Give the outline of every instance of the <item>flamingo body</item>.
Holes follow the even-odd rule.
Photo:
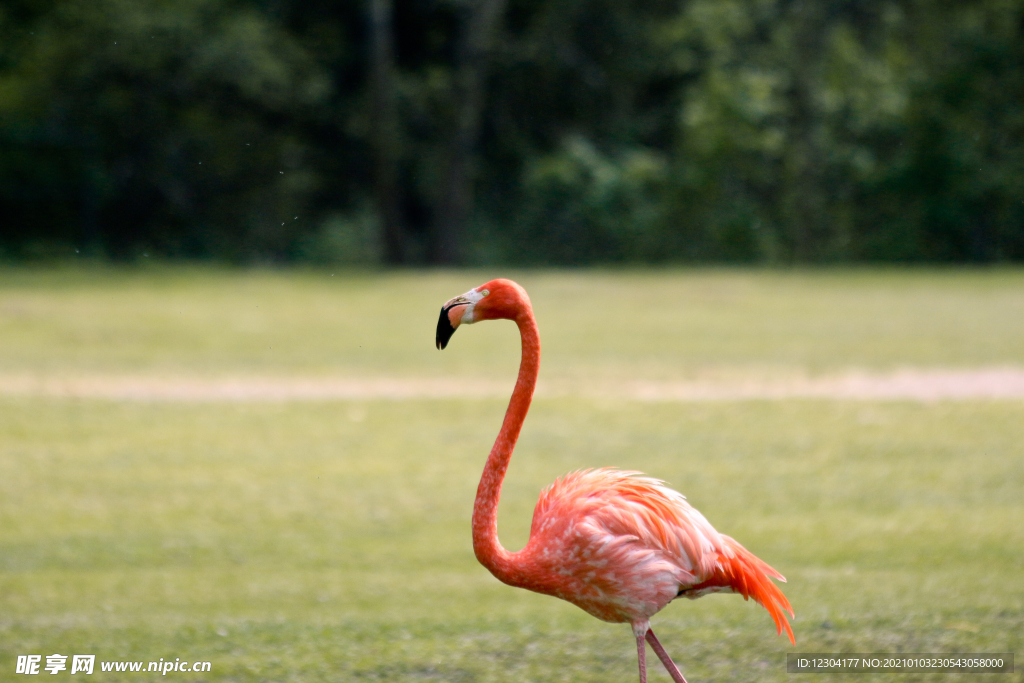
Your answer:
[[[639,476],[639,472],[598,469],[574,472],[559,479],[541,494],[534,515],[528,546],[514,555],[522,565],[528,588],[572,602],[595,617],[610,622],[643,623],[680,595],[693,598],[713,592],[738,592],[767,606],[781,631],[791,632],[782,610],[790,605],[771,581],[759,581],[758,573],[783,578],[761,561],[751,562],[752,555],[730,537],[718,533],[684,496],[655,479]]]
[[[796,643],[785,613],[794,614],[788,600],[771,579],[785,580],[780,574],[727,535],[721,534],[680,494],[659,481],[636,472],[606,468],[576,471],[558,479],[542,493],[534,512],[529,541],[521,551],[508,552],[497,539],[497,511],[501,485],[533,395],[539,370],[540,342],[530,300],[521,286],[508,280],[493,280],[447,302],[442,308],[437,331],[437,348],[444,348],[459,325],[500,318],[516,321],[522,337],[522,357],[519,374],[504,420],[481,477],[473,513],[473,544],[477,559],[504,583],[567,600],[603,621],[630,623],[637,640],[641,683],[646,681],[644,641],[649,642],[676,682],[686,682],[650,629],[650,618],[678,596],[694,599],[716,592],[737,593],[766,607],[780,632]]]

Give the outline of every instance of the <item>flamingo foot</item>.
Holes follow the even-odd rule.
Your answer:
[[[646,640],[650,644],[672,678],[675,683],[688,683],[682,674],[671,658],[662,646],[652,630],[648,629],[646,635]],[[641,683],[645,683],[643,674],[641,678]]]

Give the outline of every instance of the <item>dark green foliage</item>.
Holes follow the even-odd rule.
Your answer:
[[[328,147],[346,135],[330,118],[340,106],[330,70],[303,42],[305,37],[260,8],[200,0],[185,2],[94,0],[62,3],[26,25],[32,39],[21,38],[0,86],[4,89],[0,197],[4,218],[0,239],[15,254],[43,240],[65,241],[121,259],[145,249],[172,256],[216,256],[235,259],[288,257],[296,239],[293,221],[305,220],[329,182],[355,175],[336,160]],[[18,34],[9,24],[4,33]]]
[[[0,257],[25,258],[79,252],[121,259],[152,256],[335,263],[423,262],[437,255],[438,220],[465,220],[445,208],[452,185],[453,155],[466,155],[461,170],[475,195],[467,225],[444,228],[464,261],[530,264],[885,261],[982,262],[1024,260],[1024,0],[953,2],[834,0],[691,0],[632,4],[605,0],[509,0],[494,45],[477,54],[464,45],[478,5],[462,0],[394,0],[394,83],[396,122],[390,157],[400,231],[385,250],[375,180],[368,3],[227,2],[223,0],[15,0],[0,7]],[[488,62],[478,130],[461,147],[455,131],[465,130],[467,53]]]

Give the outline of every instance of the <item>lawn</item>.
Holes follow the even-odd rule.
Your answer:
[[[97,661],[204,660],[213,664],[209,674],[169,672],[176,681],[630,681],[636,678],[634,644],[627,626],[600,623],[569,604],[505,587],[473,559],[468,524],[477,478],[505,407],[497,398],[205,401],[67,399],[0,394],[0,671],[11,680],[20,654],[95,654]],[[1024,401],[828,401],[824,400],[661,402],[587,398],[570,394],[537,399],[510,468],[499,516],[503,544],[514,549],[525,543],[536,494],[556,476],[579,467],[612,466],[644,470],[682,491],[713,523],[788,576],[797,646],[778,636],[766,611],[733,595],[670,604],[652,623],[690,681],[784,680],[786,652],[1020,652],[1024,619]],[[359,274],[167,268],[115,269],[0,269],[0,376],[207,376],[485,378],[512,383],[517,360],[514,328],[505,323],[459,330],[443,354],[432,348],[437,311],[443,301],[487,279],[488,273]],[[826,373],[853,368],[882,372],[905,367],[1024,367],[1024,271],[892,271],[816,272],[725,271],[516,273],[534,298],[544,343],[543,376],[568,383],[751,374]],[[98,681],[154,680],[155,674],[97,672]],[[917,674],[915,680],[955,680],[955,675]],[[651,681],[669,680],[652,666]]]

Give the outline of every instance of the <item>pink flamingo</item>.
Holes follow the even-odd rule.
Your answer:
[[[437,349],[444,349],[458,326],[493,319],[513,319],[521,332],[522,354],[519,375],[500,431],[487,460],[477,492],[472,521],[473,544],[476,557],[495,577],[506,584],[565,599],[603,621],[631,624],[636,640],[641,683],[646,683],[646,640],[676,683],[686,681],[651,629],[649,619],[677,597],[697,598],[710,593],[735,592],[764,606],[774,619],[780,636],[784,628],[792,643],[796,642],[783,610],[794,616],[788,600],[770,578],[786,581],[783,576],[730,537],[719,533],[677,492],[637,472],[605,468],[573,472],[557,480],[541,494],[533,516],[529,541],[520,552],[508,552],[497,538],[497,511],[503,479],[534,393],[540,362],[539,334],[529,298],[520,284],[497,278],[448,301],[441,309],[436,336]]]

